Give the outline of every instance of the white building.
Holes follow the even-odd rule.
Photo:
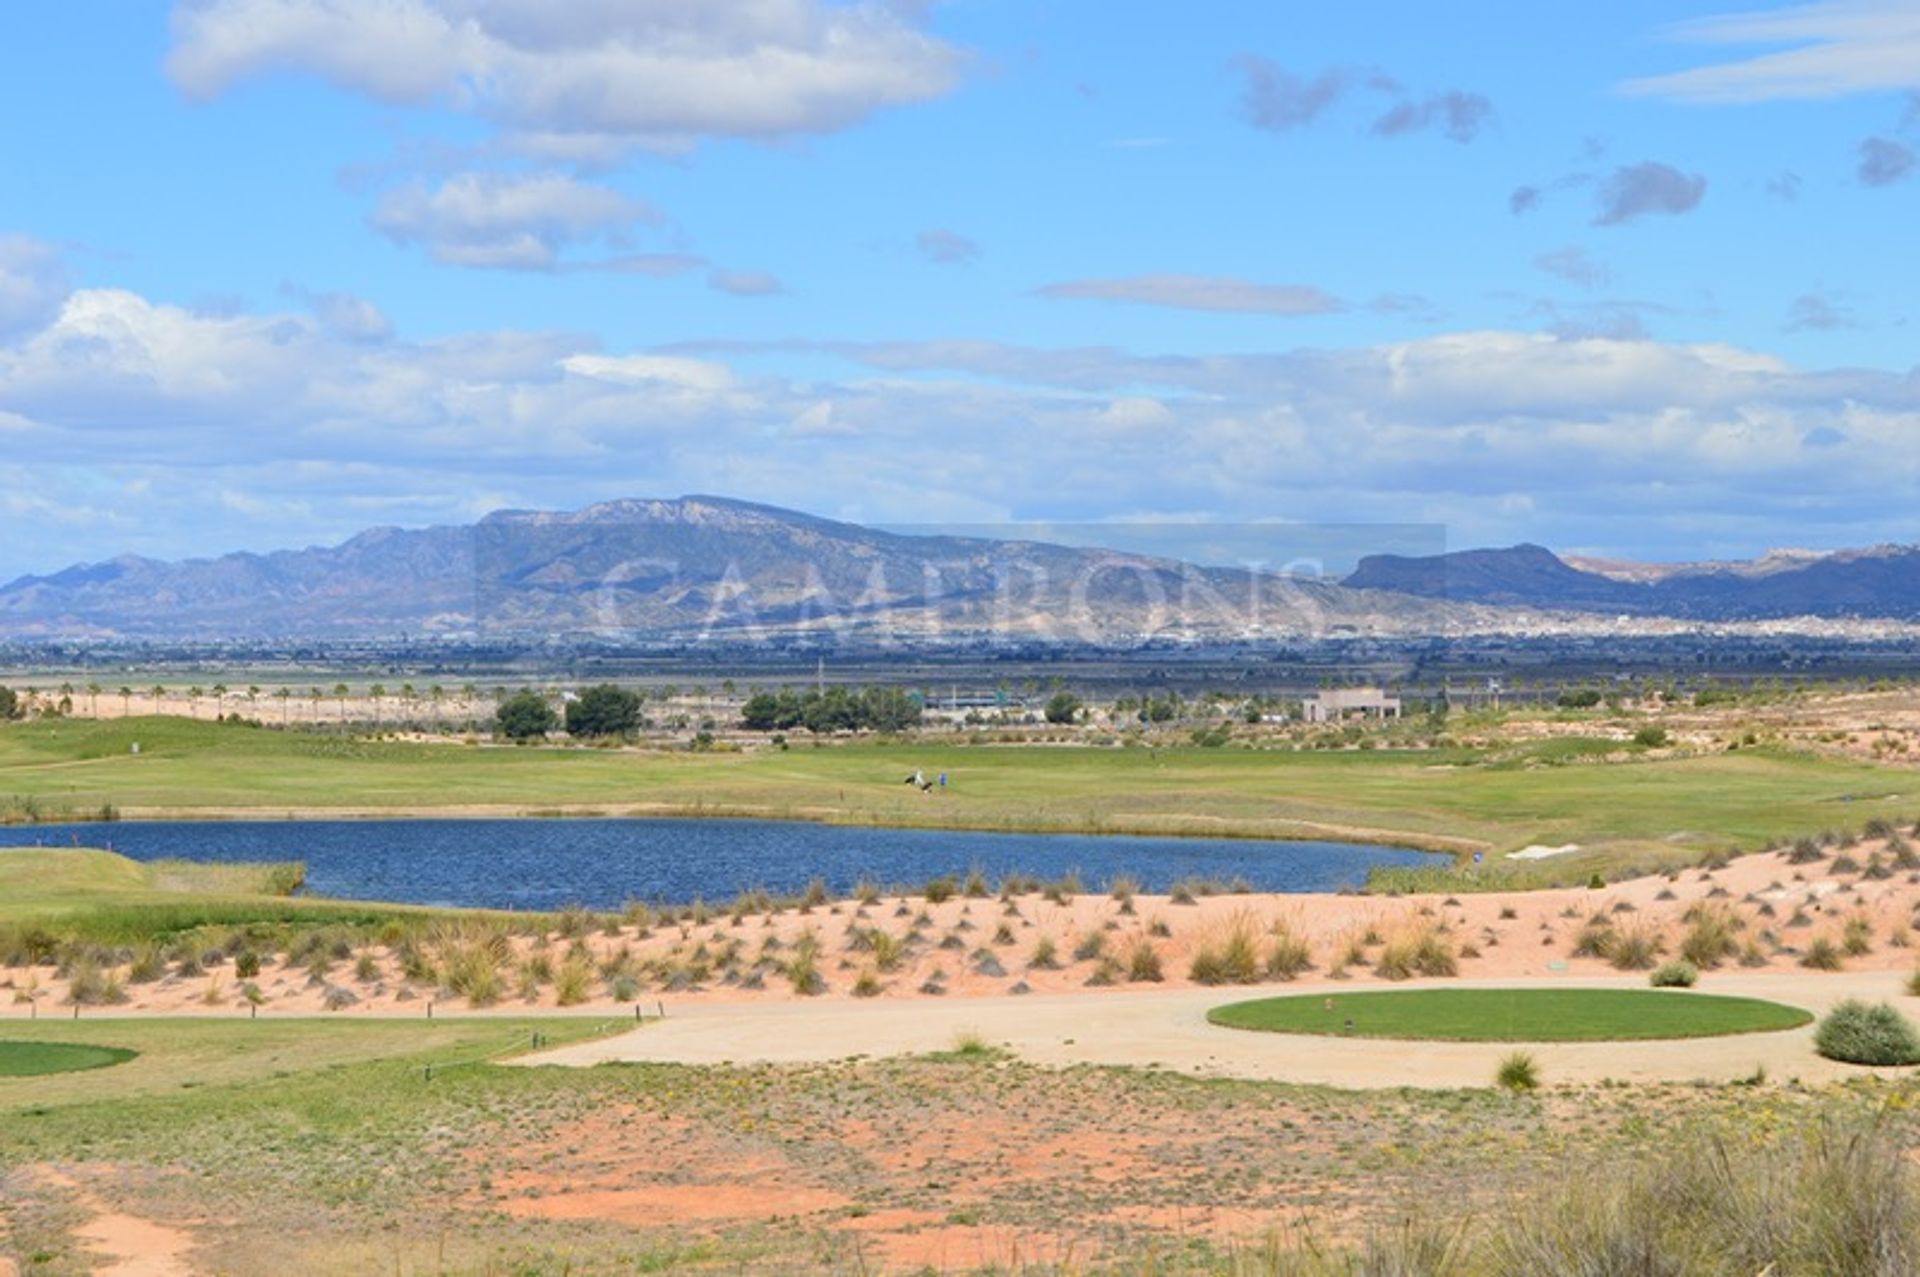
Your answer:
[[[1377,687],[1326,690],[1304,700],[1303,707],[1306,722],[1322,723],[1356,717],[1367,718],[1397,718],[1401,716],[1401,700],[1396,696],[1390,696]]]

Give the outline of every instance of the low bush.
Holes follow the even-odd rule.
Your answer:
[[[1698,968],[1691,962],[1682,959],[1667,962],[1654,970],[1649,977],[1649,985],[1658,988],[1690,988],[1697,983],[1700,974]]]
[[[1536,1090],[1539,1084],[1539,1072],[1536,1059],[1529,1053],[1517,1051],[1504,1056],[1497,1067],[1495,1081],[1500,1088],[1516,1094]]]
[[[1837,1005],[1817,1027],[1815,1037],[1816,1050],[1827,1058],[1849,1063],[1878,1066],[1920,1064],[1920,1036],[1910,1021],[1888,1003],[1871,1004],[1850,999]]]

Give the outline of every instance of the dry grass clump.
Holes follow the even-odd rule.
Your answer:
[[[429,943],[435,952],[442,985],[449,993],[465,998],[472,1007],[490,1006],[499,1001],[506,989],[502,968],[513,956],[511,939],[503,927],[488,922],[463,920],[436,924],[429,937]]]
[[[1458,974],[1458,955],[1452,942],[1433,924],[1425,923],[1394,935],[1385,942],[1374,968],[1376,975],[1389,980],[1406,980],[1416,975],[1431,977],[1450,977]]]
[[[1699,1133],[1674,1141],[1661,1158],[1637,1160],[1605,1175],[1586,1175],[1506,1211],[1475,1247],[1477,1263],[1449,1270],[1558,1277],[1621,1273],[1707,1277],[1854,1275],[1864,1277],[1920,1272],[1920,1193],[1896,1132],[1883,1118],[1852,1116],[1816,1119],[1769,1140],[1751,1131]]]
[[[1844,960],[1841,947],[1828,937],[1817,937],[1810,942],[1805,953],[1800,960],[1800,965],[1811,970],[1828,971],[1837,971],[1844,968]]]
[[[1163,958],[1158,948],[1146,935],[1136,935],[1125,952],[1124,961],[1128,982],[1160,982],[1164,980]]]
[[[1267,977],[1282,980],[1292,980],[1312,969],[1313,961],[1311,945],[1284,920],[1276,920],[1272,928],[1264,968]]]
[[[1680,944],[1680,957],[1700,970],[1713,970],[1740,951],[1739,934],[1744,926],[1744,920],[1730,906],[1714,903],[1695,906],[1684,915],[1688,929]]]
[[[1190,960],[1189,978],[1201,985],[1250,984],[1259,981],[1262,968],[1258,948],[1257,929],[1250,913],[1242,909],[1232,915],[1216,933],[1196,948]]]
[[[1634,925],[1617,932],[1605,955],[1612,966],[1622,971],[1647,971],[1655,966],[1664,948],[1657,931],[1646,925]]]
[[[826,992],[826,982],[819,970],[820,943],[817,935],[810,930],[797,939],[784,971],[794,992],[803,996],[814,996]]]

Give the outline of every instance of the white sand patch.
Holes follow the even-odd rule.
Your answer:
[[[1543,860],[1570,854],[1580,850],[1581,846],[1575,842],[1559,846],[1551,846],[1535,844],[1508,854],[1506,858],[1510,860],[1531,861]]]

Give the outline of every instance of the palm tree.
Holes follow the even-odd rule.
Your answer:
[[[372,703],[374,730],[379,731],[382,715],[382,701],[387,691],[383,684],[375,683],[370,687],[369,692]]]
[[[322,688],[316,685],[309,688],[309,692],[311,704],[311,721],[317,723],[320,716],[320,706],[324,696]]]
[[[118,690],[118,694],[122,700],[123,705],[122,718],[130,717],[130,703],[134,693],[132,687],[123,685]]]
[[[156,684],[150,690],[154,705],[154,712],[157,716],[161,711],[166,689],[162,685]]]
[[[350,688],[343,682],[336,684],[333,690],[333,694],[339,705],[341,721],[345,723],[347,716],[346,703]]]
[[[191,685],[187,694],[189,705],[189,717],[197,719],[197,701],[205,695],[204,689],[197,685]]]
[[[280,701],[282,705],[282,719],[283,727],[287,725],[289,721],[290,700],[292,695],[291,688],[283,686],[276,690],[274,694]]]
[[[98,719],[98,698],[104,688],[96,681],[88,683],[86,690],[89,697],[90,707],[90,717]]]
[[[224,718],[224,702],[229,689],[224,683],[217,683],[211,688],[216,698],[217,717]]]

